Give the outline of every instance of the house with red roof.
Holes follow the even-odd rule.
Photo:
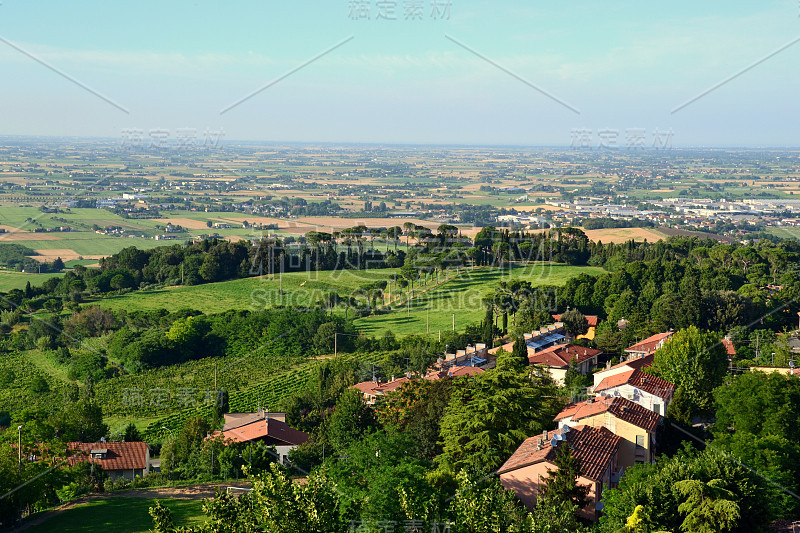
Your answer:
[[[383,382],[379,379],[357,383],[351,387],[360,391],[364,396],[365,402],[369,405],[374,405],[379,398],[383,397],[392,392],[396,391],[406,383],[411,381],[411,377],[403,377],[398,379],[393,379],[388,382]],[[428,380],[439,380],[448,377],[474,376],[485,372],[482,368],[474,366],[451,366],[441,370],[432,370],[425,375],[423,379]]]
[[[67,460],[71,466],[81,462],[91,462],[103,469],[111,480],[123,477],[131,481],[137,477],[142,477],[150,473],[150,453],[149,446],[144,442],[98,442],[92,443],[72,442],[67,445]]]
[[[648,356],[654,353],[658,349],[662,347],[666,341],[672,337],[674,333],[673,331],[666,332],[653,335],[625,349],[625,351],[631,358]]]
[[[302,431],[290,427],[286,422],[286,413],[270,412],[259,409],[256,413],[228,413],[224,415],[225,419],[222,431],[216,431],[210,435],[211,438],[222,437],[225,443],[256,442],[263,443],[268,446],[273,446],[280,456],[282,463],[286,460],[290,451],[309,440],[310,435]]]
[[[566,373],[572,361],[576,362],[580,374],[584,375],[588,374],[596,367],[599,355],[603,353],[602,350],[571,344],[559,344],[528,355],[529,364],[545,367],[556,383],[563,385]]]
[[[607,377],[637,369],[643,369],[652,366],[654,359],[654,354],[642,357],[635,357],[604,369],[596,371],[593,375],[594,381],[594,386],[597,386],[601,381]]]
[[[365,401],[368,405],[373,405],[381,397],[400,388],[405,383],[411,380],[407,377],[403,377],[398,379],[394,379],[388,382],[383,382],[379,379],[375,379],[358,383],[352,386],[363,394]]]
[[[623,440],[604,427],[593,427],[585,425],[567,426],[526,439],[498,471],[501,484],[507,489],[513,491],[526,507],[532,509],[542,485],[549,478],[548,470],[553,471],[557,470],[555,463],[557,446],[569,446],[573,456],[580,460],[580,475],[576,482],[589,487],[588,499],[590,504],[579,512],[585,518],[595,521],[598,517],[598,503],[601,499],[603,490],[617,485],[614,479],[618,479],[618,452]]]
[[[560,427],[568,426],[587,425],[593,427],[604,427],[622,439],[619,454],[619,463],[621,470],[634,464],[655,461],[656,430],[663,418],[652,411],[623,397],[612,397],[602,396],[567,405],[555,418]]]
[[[591,390],[594,394],[612,397],[622,397],[634,402],[655,413],[661,415],[665,414],[668,406],[675,392],[675,385],[667,381],[636,368],[602,378]]]

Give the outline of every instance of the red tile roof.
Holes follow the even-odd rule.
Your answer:
[[[661,416],[640,405],[621,397],[604,397],[603,396],[569,405],[556,416],[555,421],[570,418],[574,423],[583,419],[607,412],[618,418],[648,431],[653,431],[661,421]]]
[[[655,356],[651,354],[643,357],[634,357],[626,361],[622,362],[603,370],[599,371],[598,373],[604,372],[610,370],[621,368],[626,366],[632,369],[648,367],[652,365]]]
[[[723,345],[725,348],[727,355],[731,356],[735,356],[736,355],[736,351],[734,346],[731,340],[727,338],[723,338],[721,341]]]
[[[596,356],[602,353],[602,350],[570,344],[556,345],[528,355],[528,359],[530,364],[538,365],[545,364],[552,367],[565,368],[569,366],[571,360],[575,359],[579,363],[583,362]]]
[[[597,327],[599,320],[597,315],[584,315],[587,323],[588,327]],[[561,321],[562,314],[555,314],[551,317],[556,321]]]
[[[603,481],[604,474],[612,463],[614,457],[617,453],[622,439],[603,427],[598,428],[585,426],[574,426],[565,435],[565,439],[571,448],[573,456],[580,460],[580,472],[582,476],[597,481]],[[555,448],[551,446],[550,441],[557,434],[564,434],[560,429],[548,432],[546,439],[542,443],[542,436],[536,436],[526,439],[497,472],[501,474],[538,463],[544,461],[551,463],[555,461]]]
[[[101,442],[89,443],[73,442],[68,444],[68,460],[71,465],[86,461],[92,461],[106,471],[147,469],[148,445],[144,442]],[[104,459],[92,459],[90,454],[92,450],[108,450]]]
[[[451,377],[472,376],[480,374],[484,372],[483,368],[468,366],[459,366],[452,370],[433,371],[427,374],[424,379],[429,380],[439,380],[445,377]]]
[[[512,352],[515,341],[511,341],[500,346],[489,349],[488,352],[489,354],[493,355],[497,354],[498,351],[502,349],[504,351],[508,352]],[[528,346],[528,352],[529,354],[533,353],[533,349]]]
[[[633,352],[649,354],[653,353],[661,344],[672,336],[673,332],[662,333],[653,335],[629,347],[624,351],[629,352]]]
[[[670,398],[673,394],[675,389],[675,385],[663,379],[648,374],[638,369],[634,369],[624,372],[606,377],[593,389],[595,393],[625,384],[629,384],[631,386],[662,398]]]
[[[361,391],[362,393],[374,395],[386,394],[387,392],[391,392],[397,389],[405,383],[411,380],[407,377],[403,377],[392,381],[387,382],[373,381],[367,381],[355,384],[353,387]]]
[[[263,438],[269,438],[277,440],[289,445],[297,445],[305,443],[310,437],[308,434],[290,427],[284,422],[271,418],[262,419],[254,422],[221,432],[215,432],[214,436],[222,435],[226,439],[236,442],[246,442]]]
[[[351,387],[357,389],[363,393],[374,395],[382,395],[396,390],[406,383],[412,380],[406,377],[402,377],[393,381],[383,383],[372,381],[367,381],[355,384]],[[473,376],[484,372],[483,368],[468,366],[458,366],[452,369],[450,369],[430,372],[423,378],[427,380],[437,380],[448,377]]]

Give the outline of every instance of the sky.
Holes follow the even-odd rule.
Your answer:
[[[644,2],[630,1],[314,0],[280,2],[273,0],[220,2],[177,0],[154,2],[0,0],[0,135],[26,135],[125,138],[135,132],[145,137],[223,134],[226,141],[249,140],[300,142],[611,147],[660,146],[800,147],[800,4],[797,0]]]

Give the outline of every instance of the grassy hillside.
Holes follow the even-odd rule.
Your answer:
[[[266,276],[193,286],[180,286],[150,291],[138,291],[116,296],[111,296],[92,302],[111,309],[124,309],[128,311],[164,308],[170,311],[186,308],[196,309],[207,313],[224,311],[230,309],[262,309],[279,305],[308,306],[332,290],[344,295],[358,288],[380,280],[387,280],[397,269],[381,269],[379,270],[357,271],[352,270],[284,273],[282,282],[276,277]]]
[[[399,336],[410,334],[422,334],[428,331],[432,334],[452,329],[455,314],[455,331],[462,331],[468,325],[478,322],[484,318],[485,310],[482,301],[482,297],[496,288],[501,281],[524,280],[531,282],[535,286],[560,286],[565,284],[568,279],[582,273],[598,274],[604,271],[599,267],[584,267],[539,263],[528,266],[521,266],[508,269],[480,268],[473,270],[463,270],[461,274],[438,286],[427,290],[423,287],[419,296],[415,296],[409,306],[405,300],[389,313],[361,318],[355,321],[356,327],[366,335],[379,336],[389,329]]]
[[[14,289],[24,289],[27,283],[30,282],[32,286],[39,286],[52,277],[60,277],[63,273],[53,273],[33,274],[4,270],[0,270],[0,292],[7,292]]]

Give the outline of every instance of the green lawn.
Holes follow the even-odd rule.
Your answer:
[[[518,279],[530,281],[534,286],[563,286],[569,278],[585,273],[592,275],[602,273],[603,269],[599,267],[584,267],[538,263],[533,265],[517,267],[510,269],[484,268],[462,271],[461,275],[413,299],[409,308],[405,303],[397,307],[391,313],[362,318],[355,321],[356,327],[363,333],[373,336],[380,336],[387,330],[391,330],[396,335],[423,334],[429,331],[432,334],[453,329],[453,315],[455,315],[455,329],[462,332],[467,325],[479,322],[483,318],[486,311],[481,298],[497,287],[500,281]]]
[[[306,306],[322,297],[329,291],[334,290],[343,295],[361,287],[379,280],[386,280],[397,270],[391,269],[362,271],[329,271],[284,273],[282,284],[277,277],[263,276],[195,286],[180,286],[150,291],[137,291],[117,296],[111,296],[91,302],[112,309],[124,309],[128,311],[164,308],[170,311],[186,308],[196,309],[208,313],[219,312],[231,309],[261,309],[278,305]],[[284,291],[280,295],[281,284]]]
[[[27,529],[32,533],[63,533],[74,532],[97,533],[111,531],[118,533],[146,533],[154,526],[148,511],[158,500],[145,498],[113,497],[106,499],[100,499],[76,506],[49,519],[40,525]],[[182,525],[198,525],[204,521],[205,517],[202,513],[202,500],[160,499],[162,503],[171,510],[176,523]]]
[[[0,292],[7,292],[14,289],[24,289],[29,280],[32,286],[42,285],[44,282],[53,277],[58,277],[64,274],[59,273],[53,273],[33,274],[9,271],[4,270],[0,270]]]

